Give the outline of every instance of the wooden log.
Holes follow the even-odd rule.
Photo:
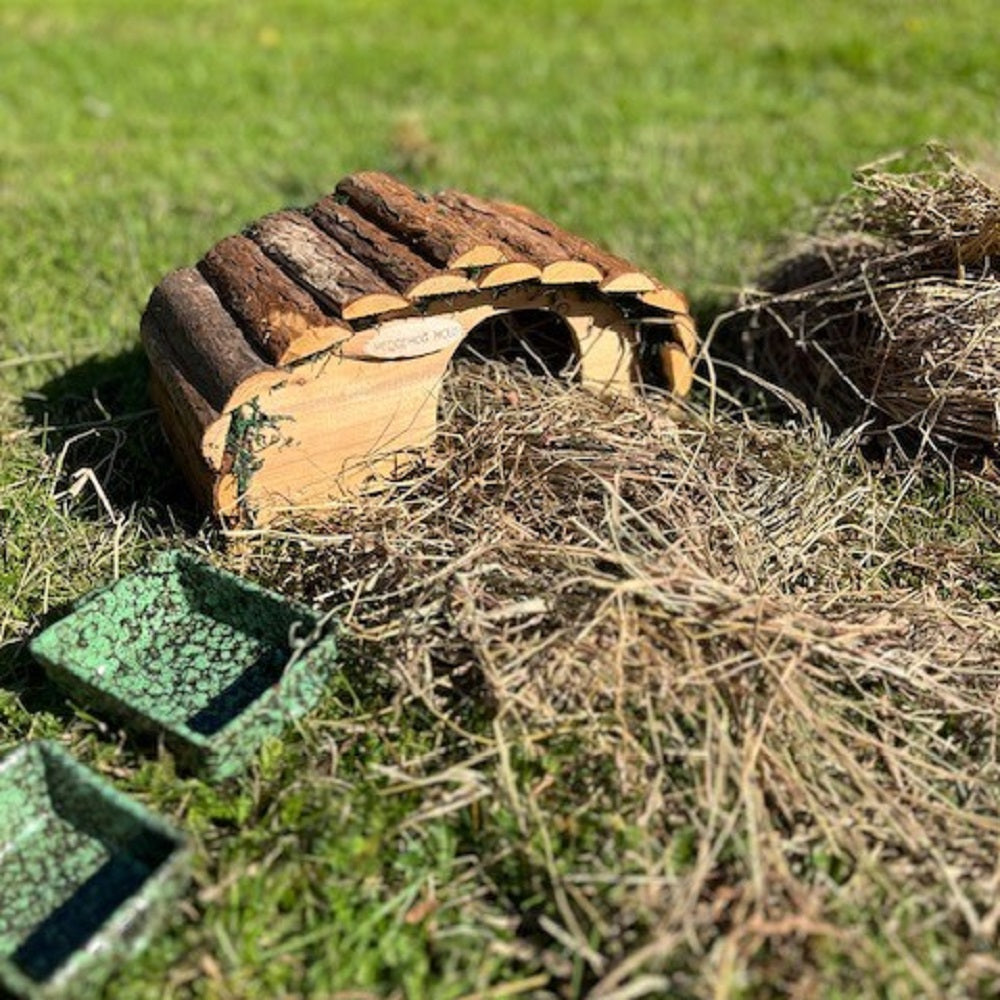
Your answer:
[[[168,376],[154,371],[151,375],[149,386],[150,399],[161,415],[161,426],[175,460],[198,505],[204,509],[215,510],[215,487],[219,470],[213,469],[192,445],[179,423],[184,419],[183,412],[177,408],[173,388],[170,384]],[[166,414],[173,414],[173,419],[168,418]]]
[[[505,257],[493,234],[467,224],[435,200],[419,195],[407,186],[387,175],[375,172],[361,172],[346,177],[337,185],[336,194],[346,199],[350,207],[439,268],[479,268],[503,262]]]
[[[321,351],[350,335],[352,331],[347,323],[327,316],[308,292],[284,273],[278,265],[271,261],[253,241],[242,235],[233,235],[224,239],[209,251],[199,263],[198,268],[214,289],[225,307],[238,321],[252,346],[271,364],[282,365]]]
[[[193,385],[186,371],[183,358],[176,352],[163,332],[149,318],[144,318],[141,328],[141,338],[150,364],[151,378],[151,392],[158,407],[164,429],[172,443],[178,446],[175,450],[183,451],[187,465],[197,458],[211,469],[218,470],[222,467],[225,444],[225,431],[219,429],[224,422],[220,412],[211,406]]]
[[[693,384],[693,372],[690,361],[684,350],[679,344],[668,342],[660,345],[659,353],[662,370],[668,386],[677,397],[683,397],[688,394]]]
[[[171,273],[154,289],[141,320],[141,329],[156,329],[170,345],[175,354],[183,359],[183,369],[194,388],[212,409],[220,413],[227,413],[281,379],[281,371],[266,363],[252,348],[211,287],[195,268],[185,268]]]
[[[678,313],[673,317],[674,323],[673,331],[675,340],[681,345],[688,357],[693,359],[698,350],[698,341],[696,327],[693,319],[686,313]]]
[[[542,274],[542,268],[533,263],[522,261],[509,261],[483,269],[477,276],[477,286],[483,289],[496,288],[529,281],[541,280]]]
[[[666,312],[686,313],[690,310],[687,298],[682,293],[667,287],[660,286],[650,291],[639,293],[638,297],[641,302],[655,309]]]
[[[551,239],[562,248],[564,253],[570,257],[591,265],[601,273],[600,286],[603,292],[639,292],[654,290],[658,284],[655,278],[642,271],[626,260],[613,254],[582,238],[563,229],[545,217],[522,205],[510,202],[492,202],[496,210],[507,214],[532,230]]]
[[[324,304],[346,320],[370,316],[406,307],[409,301],[396,292],[376,273],[355,259],[300,213],[286,210],[265,216],[250,227],[246,233],[269,257]]]
[[[506,257],[513,261],[526,261],[537,266],[540,272],[538,276],[543,283],[552,284],[595,283],[602,279],[601,271],[589,262],[579,259],[560,241],[521,220],[511,213],[499,208],[495,203],[459,191],[446,191],[437,196],[437,201],[463,220],[464,224],[495,233]]]
[[[308,210],[309,218],[346,252],[383,278],[388,285],[409,300],[473,290],[476,286],[463,272],[454,270],[442,270],[410,250],[407,246],[332,196],[326,196]]]

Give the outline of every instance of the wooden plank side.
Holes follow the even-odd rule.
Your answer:
[[[350,207],[439,268],[464,268],[483,267],[503,262],[506,257],[492,233],[466,223],[434,199],[420,195],[398,180],[379,172],[362,172],[347,176],[337,185],[336,195],[346,200]]]
[[[263,524],[284,512],[318,506],[360,488],[371,476],[393,470],[429,444],[436,426],[437,392],[451,352],[447,351],[389,362],[329,356],[305,362],[287,382],[259,399],[262,414],[276,416],[274,436],[262,446],[254,441],[252,470],[243,483],[239,503],[231,503],[227,513]]]
[[[474,290],[476,286],[460,271],[442,269],[415,253],[393,236],[332,196],[327,196],[308,209],[309,218],[349,254],[383,278],[387,284],[400,294],[411,299]]]
[[[231,315],[226,311],[214,290],[195,268],[186,268],[172,272],[153,290],[143,315],[139,329],[156,329],[170,345],[191,385],[213,410],[226,413],[281,378],[281,372],[264,361],[252,348]]]
[[[250,226],[246,233],[267,256],[345,321],[406,307],[409,303],[378,275],[339,246],[301,213],[287,210],[265,216]]]
[[[225,307],[239,322],[252,345],[270,364],[281,365],[303,358],[326,348],[350,335],[352,330],[346,322],[327,316],[312,296],[263,253],[258,245],[244,235],[235,235],[225,238],[208,251],[199,263],[198,268],[214,289]]]

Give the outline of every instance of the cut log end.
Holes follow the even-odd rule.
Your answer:
[[[372,293],[355,299],[342,307],[342,315],[346,320],[360,319],[407,308],[410,304],[408,299],[392,293]]]
[[[683,294],[671,288],[659,287],[651,291],[640,293],[638,297],[645,304],[658,310],[668,312],[687,313],[689,309],[688,300]]]
[[[669,388],[676,396],[683,397],[689,393],[693,383],[693,371],[690,360],[681,346],[673,343],[665,343],[660,345],[659,352],[662,372]]]
[[[268,321],[268,331],[271,335],[271,340],[264,339],[264,349],[268,349],[268,355],[275,365],[281,366],[296,362],[331,347],[349,335],[349,329],[341,325],[313,327],[304,322],[301,314],[270,314]]]
[[[555,261],[546,265],[542,270],[540,279],[543,284],[597,284],[601,282],[604,276],[600,270],[594,265],[578,260],[567,259]]]
[[[674,338],[681,346],[689,358],[693,359],[698,352],[698,338],[694,321],[687,313],[678,313],[673,320],[673,330]]]
[[[637,270],[632,271],[623,271],[611,277],[605,279],[601,284],[601,290],[608,293],[636,293],[653,291],[657,289],[657,282],[650,275]]]
[[[493,288],[530,281],[539,280],[542,275],[542,269],[528,262],[518,261],[498,264],[485,269],[477,278],[479,287],[484,289]]]
[[[475,282],[461,271],[443,271],[432,275],[412,285],[407,292],[408,297],[414,299],[430,298],[443,295],[451,295],[475,290],[476,286]]]
[[[447,267],[455,269],[475,269],[505,262],[506,257],[502,249],[497,246],[481,244],[459,253],[454,254],[447,260]]]
[[[282,332],[287,338],[287,342],[283,349],[276,355],[275,363],[282,366],[300,361],[319,353],[330,349],[352,336],[353,330],[345,324],[318,326],[311,326],[300,314],[273,313],[268,316],[267,321],[270,329]]]

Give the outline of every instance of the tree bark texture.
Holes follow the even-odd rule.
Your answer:
[[[273,365],[280,365],[302,358],[330,346],[350,335],[351,329],[347,323],[327,315],[312,296],[263,253],[256,243],[241,234],[226,237],[206,254],[197,267],[215,290],[222,303],[242,328],[247,339],[262,357]]]

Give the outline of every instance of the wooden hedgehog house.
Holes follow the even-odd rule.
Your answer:
[[[228,522],[265,522],[284,511],[318,508],[406,465],[432,441],[436,427],[439,390],[453,352],[471,331],[495,317],[547,313],[560,318],[570,337],[578,380],[599,391],[631,392],[640,378],[640,351],[657,357],[666,384],[679,396],[690,389],[696,338],[685,298],[633,265],[564,230],[529,209],[452,191],[426,197],[387,175],[368,172],[347,176],[331,194],[305,210],[271,213],[214,246],[195,266],[171,272],[153,291],[141,320],[141,335],[151,366],[151,392],[174,455],[198,499],[217,517]]]

